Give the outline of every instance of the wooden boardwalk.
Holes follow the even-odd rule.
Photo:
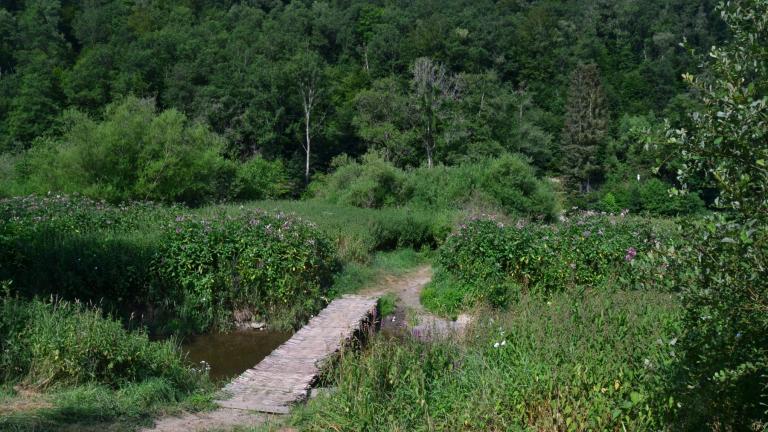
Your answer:
[[[223,390],[224,397],[216,402],[223,408],[255,411],[280,414],[288,412],[292,404],[305,400],[311,387],[315,382],[321,370],[326,363],[342,346],[359,332],[368,332],[376,317],[377,296],[346,295],[333,301],[290,339],[252,368],[246,371],[227,385]]]

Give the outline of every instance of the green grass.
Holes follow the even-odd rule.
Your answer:
[[[179,412],[183,410],[198,411],[213,408],[213,393],[211,389],[201,390],[180,398],[173,387],[164,380],[148,380],[143,382],[132,384],[117,390],[98,384],[87,384],[56,390],[43,394],[16,395],[2,400],[6,409],[0,410],[0,431],[104,431],[132,431],[152,424],[152,417]]]
[[[468,302],[466,298],[471,290],[466,283],[462,282],[438,269],[433,278],[423,289],[420,295],[420,301],[425,308],[436,315],[453,318],[460,312],[468,307]]]
[[[11,298],[0,298],[0,396],[0,430],[19,431],[62,430],[131,430],[148,423],[153,416],[181,409],[198,410],[211,408],[214,388],[206,376],[191,368],[178,346],[173,341],[150,341],[144,332],[124,330],[120,322],[103,316],[100,310],[65,302],[45,303],[38,300],[28,301]]]
[[[229,204],[205,207],[196,211],[205,214],[209,214],[215,211],[223,211],[232,214],[237,214],[245,210],[259,208],[267,211],[291,213],[317,224],[320,229],[334,241],[337,247],[339,259],[343,262],[354,262],[366,264],[371,260],[375,252],[409,248],[417,249],[434,248],[440,245],[461,216],[460,212],[451,210],[439,211],[409,208],[364,209],[350,206],[331,204],[314,199],[301,201],[277,200],[256,201],[238,204]]]
[[[464,339],[437,340],[427,343],[406,339],[374,338],[367,351],[344,354],[332,378],[337,392],[309,401],[307,406],[294,411],[290,423],[302,430],[372,431],[481,430],[661,430],[667,400],[661,392],[665,368],[673,355],[679,306],[674,295],[654,292],[604,291],[557,293],[548,301],[526,296],[505,312],[483,311]]]
[[[396,308],[396,296],[392,293],[387,293],[379,299],[378,304],[379,312],[380,316],[385,317],[394,313]]]

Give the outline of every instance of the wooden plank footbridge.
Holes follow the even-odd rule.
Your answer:
[[[345,344],[357,337],[372,330],[377,314],[377,296],[346,295],[333,301],[286,342],[252,368],[246,371],[223,388],[223,398],[216,402],[223,408],[254,411],[279,414],[288,413],[291,405],[306,399],[312,386],[316,381],[322,369],[337,351],[342,349]]]

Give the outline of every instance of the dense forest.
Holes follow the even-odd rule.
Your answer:
[[[80,189],[106,199],[149,198],[193,202],[237,196],[241,198],[299,194],[313,174],[328,171],[334,158],[344,153],[355,158],[373,150],[399,168],[459,164],[507,153],[521,153],[540,175],[560,178],[568,191],[590,192],[601,188],[621,196],[629,181],[640,181],[651,194],[662,192],[675,182],[674,163],[659,151],[642,151],[658,144],[650,133],[666,117],[676,126],[687,122],[686,112],[694,103],[680,76],[697,64],[687,49],[704,51],[727,35],[712,1],[497,1],[200,1],[165,2],[31,0],[5,2],[0,12],[0,148],[6,154],[0,161],[5,194]],[[186,192],[153,186],[170,172],[198,187]],[[280,179],[280,188],[249,187],[248,180],[264,175],[269,185]],[[148,143],[142,150],[120,138],[122,134]],[[199,157],[183,158],[180,147],[196,152]],[[656,175],[667,184],[645,181]],[[109,157],[121,152],[121,162]]]

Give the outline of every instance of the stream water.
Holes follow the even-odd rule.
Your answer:
[[[261,331],[249,330],[226,333],[213,333],[196,336],[185,341],[182,345],[182,349],[187,352],[188,360],[196,364],[205,361],[210,365],[210,376],[212,380],[217,381],[229,380],[255,365],[280,345],[291,337],[292,333],[266,330]]]

